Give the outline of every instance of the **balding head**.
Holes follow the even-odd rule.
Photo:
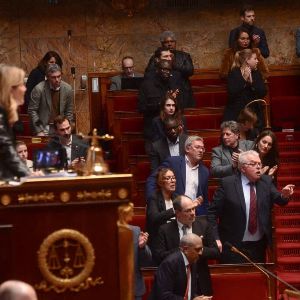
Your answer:
[[[37,296],[35,291],[32,286],[24,282],[20,281],[12,280],[10,280],[5,282],[0,285],[0,300],[37,300]]]

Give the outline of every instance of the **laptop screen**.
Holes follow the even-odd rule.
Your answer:
[[[142,77],[130,77],[126,78],[122,78],[121,81],[121,89],[130,89],[139,90],[140,87],[142,82],[145,79]]]
[[[66,156],[64,149],[59,149],[61,150],[37,150],[34,155],[33,164],[34,169],[54,169],[58,170],[63,168],[64,167],[65,159],[65,154]]]

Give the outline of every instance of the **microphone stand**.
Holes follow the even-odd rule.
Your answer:
[[[271,293],[271,287],[270,276],[284,284],[286,286],[290,288],[290,289],[298,294],[300,293],[300,291],[293,286],[271,272],[262,266],[260,266],[256,263],[253,262],[250,258],[240,251],[235,247],[231,245],[230,244],[230,249],[231,251],[240,255],[244,258],[251,264],[262,272],[268,279],[268,299],[272,300]]]

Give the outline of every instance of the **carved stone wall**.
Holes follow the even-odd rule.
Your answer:
[[[123,13],[112,9],[110,1],[90,0],[86,1],[72,0],[58,0],[58,5],[50,5],[48,0],[0,0],[0,62],[15,64],[24,68],[28,74],[36,65],[39,59],[49,50],[54,50],[60,53],[63,59],[64,80],[73,85],[70,70],[71,66],[76,66],[76,101],[78,113],[78,129],[85,133],[89,131],[87,91],[78,91],[80,75],[85,74],[90,71],[106,71],[119,70],[120,59],[125,55],[135,56],[136,70],[143,71],[153,50],[159,45],[158,36],[161,31],[169,29],[175,32],[178,40],[177,47],[191,53],[196,68],[217,68],[220,64],[223,51],[227,46],[228,31],[239,24],[239,9],[242,1],[205,1],[210,5],[204,5],[202,9],[187,9],[173,8],[168,10],[164,13],[153,5],[130,18]],[[300,2],[292,0],[282,1],[257,1],[255,8],[257,24],[265,30],[269,44],[271,54],[267,61],[271,64],[285,64],[298,63],[299,59],[295,56],[295,29],[300,26],[299,16],[300,12]],[[71,29],[71,35],[70,40],[67,33]]]

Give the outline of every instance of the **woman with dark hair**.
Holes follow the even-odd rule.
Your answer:
[[[262,173],[275,177],[275,183],[276,181],[276,172],[278,168],[279,160],[279,154],[277,138],[275,134],[271,131],[269,130],[265,130],[260,133],[255,142],[254,146],[254,150],[258,152],[262,163]]]
[[[29,175],[29,170],[19,157],[16,151],[12,136],[12,126],[18,119],[17,107],[24,103],[24,94],[26,90],[24,83],[24,78],[25,74],[23,70],[14,66],[0,65],[0,158],[0,180],[10,180],[16,177],[21,177]]]
[[[228,78],[227,86],[228,90],[228,100],[224,112],[224,121],[228,121],[232,120],[236,121],[241,110],[245,108],[247,104],[254,100],[263,98],[267,92],[265,84],[261,74],[257,68],[258,61],[256,53],[253,49],[245,49],[240,51],[236,52],[233,64],[230,72]],[[260,103],[253,103],[251,106],[258,118],[257,128],[262,129],[264,126],[264,120],[263,109]]]
[[[164,127],[163,122],[166,118],[171,116],[177,119],[182,123],[183,131],[185,133],[187,133],[186,126],[186,121],[184,116],[182,115],[180,110],[174,93],[170,92],[167,92],[166,96],[160,104],[160,115],[156,117],[152,120],[152,129],[153,135],[152,142],[154,142],[164,137],[165,137]]]
[[[245,49],[252,49],[255,53],[257,57],[258,61],[257,67],[258,69],[261,73],[264,79],[268,76],[269,71],[267,65],[266,65],[263,57],[260,52],[259,48],[253,48],[252,46],[249,32],[245,29],[241,28],[236,33],[234,44],[235,45],[231,48],[226,49],[224,53],[220,70],[220,77],[225,79],[226,78],[227,78],[232,66],[236,52]]]
[[[156,181],[157,185],[157,190],[148,201],[146,215],[147,213],[147,231],[149,234],[149,244],[151,248],[155,244],[155,240],[158,236],[159,227],[167,222],[171,219],[175,217],[175,213],[173,207],[173,200],[175,199],[176,179],[173,170],[169,168],[161,168],[157,173]]]
[[[58,53],[54,51],[48,51],[44,56],[39,62],[37,67],[32,70],[29,75],[28,78],[26,85],[27,90],[25,94],[25,104],[26,108],[27,108],[33,88],[39,83],[45,80],[47,66],[50,64],[56,64],[60,66],[61,69],[63,65],[63,64],[62,60]]]

